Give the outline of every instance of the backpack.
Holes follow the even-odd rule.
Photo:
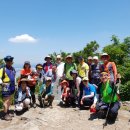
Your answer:
[[[6,91],[4,87],[2,89],[2,95],[5,95],[6,96],[14,93],[15,89],[15,87],[14,83],[10,83],[12,84],[6,86]],[[2,82],[4,80],[6,71],[5,65],[3,68],[2,77],[1,76]],[[15,71],[15,70],[12,66],[12,71],[16,72]],[[10,78],[8,75],[8,74],[6,75]]]

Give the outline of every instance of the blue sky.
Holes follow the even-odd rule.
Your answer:
[[[0,58],[4,57],[7,55],[11,55],[15,57],[14,61],[16,65],[17,64],[22,64],[26,60],[30,60],[33,65],[40,62],[43,63],[44,61],[44,57],[49,54],[54,52],[60,52],[60,50],[71,52],[77,51],[82,49],[86,44],[95,39],[100,45],[100,50],[105,45],[110,43],[111,36],[114,34],[122,40],[126,37],[130,35],[130,0],[20,0],[1,0],[0,3]]]

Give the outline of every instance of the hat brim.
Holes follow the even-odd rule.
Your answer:
[[[45,60],[46,62],[47,58],[49,58],[51,60],[53,59],[51,57],[45,57],[44,61]]]
[[[109,60],[110,58],[110,56],[108,55],[101,55],[101,59],[104,57],[102,56],[107,56]]]
[[[63,81],[59,84],[62,86],[65,82],[68,88],[69,84],[67,81]]]

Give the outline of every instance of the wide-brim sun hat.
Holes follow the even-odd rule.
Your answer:
[[[24,82],[28,82],[30,80],[26,78],[21,78],[19,82],[19,83]]]
[[[7,61],[13,61],[14,57],[10,56],[6,56],[4,59],[5,63]]]
[[[60,84],[62,87],[63,83],[67,83],[66,84],[68,88],[69,84],[66,80],[63,80]]]
[[[49,55],[44,58],[45,62],[49,57],[51,61],[52,59]]]
[[[101,53],[101,58],[102,60],[103,56],[107,56],[108,58],[109,59],[110,59],[110,55],[109,57],[108,53],[103,53],[102,55]]]

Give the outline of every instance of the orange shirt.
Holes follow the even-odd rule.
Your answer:
[[[22,69],[20,72],[21,75],[31,75],[29,74],[33,71],[31,69],[27,69],[26,71],[26,69]]]

